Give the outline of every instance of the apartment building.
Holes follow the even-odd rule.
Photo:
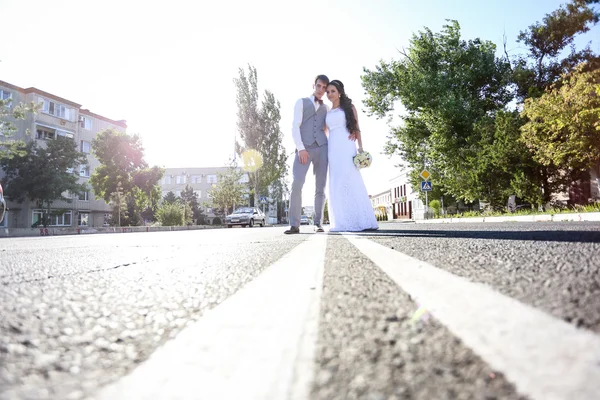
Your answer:
[[[210,190],[214,185],[218,183],[219,173],[224,173],[230,168],[225,166],[223,167],[207,167],[203,168],[199,167],[183,168],[166,168],[164,176],[159,182],[162,192],[163,197],[171,190],[178,198],[187,185],[191,186],[198,197],[200,205],[205,209],[205,214],[210,224],[216,216],[212,211],[210,207],[211,201],[210,194]],[[244,183],[249,183],[249,178],[248,174],[244,174],[239,182]]]
[[[52,209],[56,211],[51,219],[51,225],[56,227],[101,226],[106,225],[111,208],[103,199],[95,197],[88,180],[95,168],[99,166],[99,162],[91,155],[91,143],[97,133],[108,128],[112,128],[125,133],[127,126],[125,120],[113,120],[82,108],[78,103],[32,87],[25,89],[0,80],[0,98],[12,100],[12,105],[34,102],[43,104],[39,113],[27,115],[26,120],[11,121],[18,127],[14,138],[26,141],[36,140],[40,143],[61,136],[71,138],[77,145],[80,151],[86,154],[89,165],[81,167],[77,172],[81,183],[88,183],[88,191],[83,193],[69,194],[71,201],[56,200],[52,205]],[[35,204],[26,202],[21,203],[9,202],[7,215],[1,227],[22,228],[30,227],[41,219],[42,211]],[[31,135],[25,134],[28,129]]]

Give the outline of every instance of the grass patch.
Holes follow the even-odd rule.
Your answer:
[[[466,212],[443,216],[441,215],[434,218],[462,218],[485,217],[510,216],[544,215],[568,214],[571,213],[587,213],[600,212],[600,203],[594,203],[586,205],[578,205],[562,208],[552,208],[541,212],[533,209],[521,209],[512,213],[499,211],[466,211]]]

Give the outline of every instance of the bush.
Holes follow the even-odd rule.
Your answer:
[[[429,208],[434,211],[435,216],[439,216],[441,213],[441,202],[438,200],[433,200],[429,202]]]
[[[157,220],[159,221],[162,226],[184,226],[184,210],[182,205],[178,203],[172,203],[164,202],[159,208],[156,213]]]

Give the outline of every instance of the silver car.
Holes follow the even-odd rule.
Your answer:
[[[234,225],[240,225],[243,227],[247,226],[252,227],[255,225],[265,226],[265,216],[263,212],[259,209],[254,207],[240,207],[231,214],[226,216],[225,220],[225,224],[229,229]]]

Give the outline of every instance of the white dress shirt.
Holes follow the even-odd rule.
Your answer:
[[[300,125],[302,124],[303,116],[303,98],[297,100],[295,104],[294,110],[294,114],[292,130],[292,135],[297,151],[305,150],[305,147],[302,141],[300,130]],[[321,105],[315,100],[315,96],[313,95],[309,97],[313,102],[315,109],[315,113]],[[327,111],[329,111],[329,107],[326,103],[322,104],[327,107]]]

